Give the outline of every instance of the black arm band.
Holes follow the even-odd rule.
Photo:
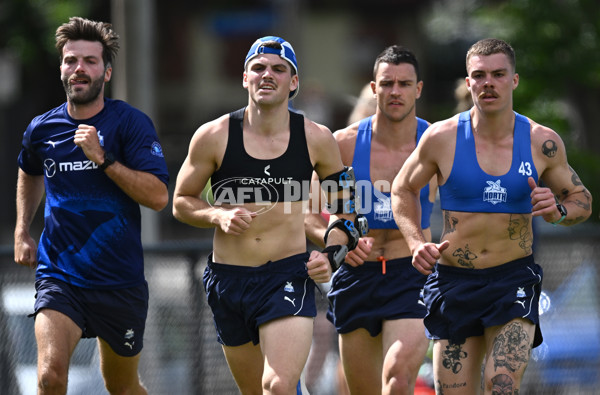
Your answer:
[[[360,237],[360,233],[359,232],[354,225],[354,224],[351,220],[338,219],[330,225],[326,231],[324,238],[324,242],[327,243],[328,236],[331,231],[335,228],[342,230],[346,234],[348,239],[347,250],[353,250],[358,245],[358,241]]]
[[[348,199],[337,199],[332,201],[331,203],[327,202],[326,207],[327,212],[331,214],[351,214],[355,212],[355,199],[353,195]]]
[[[329,246],[322,250],[322,253],[327,254],[328,259],[333,273],[340,267],[344,260],[348,252],[348,247],[343,245],[333,245]]]
[[[355,212],[355,176],[353,168],[345,166],[343,170],[337,173],[332,174],[321,181],[321,188],[326,192],[335,195],[341,191],[343,191],[344,198],[336,198],[331,201],[326,203],[326,210],[331,214],[351,214]]]
[[[339,172],[332,174],[324,179],[320,180],[322,189],[329,191],[340,191],[344,189],[350,189],[353,193],[355,184],[355,176],[354,171],[352,167],[344,166],[344,169]]]

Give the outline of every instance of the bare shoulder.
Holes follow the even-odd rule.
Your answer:
[[[305,117],[305,132],[311,158],[321,157],[323,154],[336,147],[335,140],[331,131],[328,127],[310,120]]]
[[[317,123],[310,120],[305,117],[305,130],[309,152],[314,168],[317,173],[321,178],[339,170],[342,166],[342,162],[338,147],[331,131],[328,127]]]
[[[561,137],[553,130],[530,119],[529,119],[531,126],[531,143],[535,150],[542,153],[546,156],[553,157],[560,151],[564,152],[564,143]]]
[[[311,120],[304,116],[304,122],[305,132],[307,137],[307,141],[309,145],[322,143],[332,140],[332,133],[330,129],[324,125],[315,122]]]
[[[455,144],[457,127],[458,125],[458,115],[457,115],[450,118],[432,123],[427,129],[423,135],[421,141],[419,142],[419,146],[446,146]]]
[[[358,131],[359,122],[350,125],[345,128],[339,130],[334,133],[334,137],[337,142],[342,158],[343,163],[348,166],[352,164]]]
[[[356,138],[358,131],[359,124],[360,123],[356,122],[342,129],[338,130],[334,132],[334,137],[339,144],[350,142],[348,141],[354,142]]]
[[[229,122],[229,113],[214,120],[208,122],[200,126],[195,132],[190,143],[190,150],[201,150],[205,152],[209,150],[213,150],[220,146],[226,146],[228,138]]]

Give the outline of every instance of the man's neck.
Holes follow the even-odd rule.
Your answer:
[[[289,123],[289,112],[286,101],[285,105],[273,106],[258,106],[251,104],[248,105],[244,119],[244,130],[248,130],[254,133],[266,135],[279,133],[286,130]],[[287,126],[282,128],[282,125]]]
[[[474,133],[480,136],[485,136],[493,138],[502,138],[509,134],[512,134],[514,129],[515,115],[511,108],[504,111],[496,112],[486,112],[486,113],[479,111],[475,106],[471,111],[471,124]]]
[[[74,119],[79,120],[89,119],[98,114],[104,107],[104,98],[100,98],[90,103],[84,104],[76,104],[68,100],[67,109],[68,113],[70,117]]]
[[[413,111],[401,120],[397,121],[391,120],[380,113],[377,113],[373,119],[373,138],[390,147],[399,146],[409,143],[415,143],[417,132],[417,119]]]

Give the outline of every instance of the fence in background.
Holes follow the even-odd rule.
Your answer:
[[[544,223],[538,231],[538,238],[535,247],[536,260],[544,269],[544,279],[541,324],[545,342],[533,351],[522,389],[522,394],[595,394],[600,384],[600,301],[599,296],[600,228],[592,225],[567,229],[546,227]],[[150,394],[236,394],[237,390],[216,339],[210,310],[206,303],[201,281],[206,259],[211,248],[210,239],[191,243],[175,242],[146,247],[146,274],[150,290],[150,306],[145,337],[145,346],[140,365],[140,375]],[[13,263],[12,248],[0,248],[0,288],[2,299],[0,309],[0,394],[35,394],[36,354],[32,319],[26,317],[33,307],[33,271]],[[77,347],[71,366],[69,394],[106,394],[99,372],[95,340],[83,340]],[[313,389],[313,395],[334,395],[335,369],[324,366],[319,370],[323,374]],[[326,360],[330,366],[336,357],[334,345]],[[331,336],[331,331],[315,331],[315,336]],[[332,344],[329,339],[315,339],[314,344]]]

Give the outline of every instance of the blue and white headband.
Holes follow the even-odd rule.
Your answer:
[[[249,61],[260,54],[273,54],[278,55],[290,63],[294,69],[296,74],[298,74],[298,66],[294,50],[290,43],[279,37],[275,36],[266,36],[261,38],[260,38],[253,43],[245,59],[244,68],[245,69]],[[281,49],[277,49],[264,46],[265,42],[276,42],[281,45]],[[295,90],[290,92],[289,97],[291,101],[297,94],[299,89],[299,85]]]

